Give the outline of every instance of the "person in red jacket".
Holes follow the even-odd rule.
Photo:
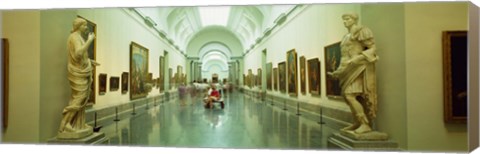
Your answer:
[[[213,102],[216,101],[220,100],[220,98],[221,96],[219,91],[217,90],[215,85],[213,84],[211,84],[211,87],[208,92],[208,96],[205,99],[205,106],[211,108],[213,107]]]

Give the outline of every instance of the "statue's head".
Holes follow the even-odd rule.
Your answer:
[[[357,23],[359,17],[358,16],[356,13],[345,13],[347,14],[343,14],[342,17],[345,27],[350,27],[355,24]]]
[[[76,18],[73,22],[73,28],[71,32],[73,33],[74,32],[79,30],[82,31],[86,30],[86,22],[87,23],[85,19],[80,18]],[[85,27],[81,27],[84,26],[85,26]]]

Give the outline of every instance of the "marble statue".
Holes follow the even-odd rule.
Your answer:
[[[367,133],[372,131],[372,121],[376,117],[377,103],[375,64],[379,58],[376,54],[376,49],[375,42],[372,31],[368,28],[357,24],[358,18],[358,14],[344,14],[342,17],[344,26],[348,29],[348,33],[343,38],[340,45],[341,49],[341,58],[339,67],[333,72],[327,72],[328,75],[333,77],[339,79],[343,96],[351,110],[354,120],[353,124],[342,129],[344,131],[355,134],[360,134]]]
[[[80,18],[76,18],[73,23],[73,28],[67,42],[68,56],[68,78],[71,88],[72,93],[68,105],[63,110],[63,115],[57,137],[61,139],[76,139],[91,135],[93,132],[93,128],[85,123],[85,109],[90,95],[93,78],[92,72],[95,66],[101,65],[88,57],[88,49],[95,38],[95,34],[93,32],[89,32],[86,20]],[[86,33],[89,33],[87,41],[81,36]]]

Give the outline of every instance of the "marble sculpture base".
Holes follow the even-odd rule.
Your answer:
[[[108,144],[108,139],[103,132],[99,132],[101,133],[94,133],[86,137],[77,139],[61,139],[57,137],[53,138],[48,141],[48,143],[55,144],[80,144],[93,145],[104,144]]]
[[[354,150],[359,150],[382,151],[399,151],[398,144],[398,143],[389,140],[383,137],[387,134],[383,133],[383,134],[379,132],[371,132],[369,133],[364,134],[358,135],[360,134],[340,133],[334,133],[332,136],[328,138],[327,147],[329,149],[333,149]],[[373,140],[372,138],[383,138],[381,139]],[[362,139],[367,139],[365,140],[358,140],[355,138]]]

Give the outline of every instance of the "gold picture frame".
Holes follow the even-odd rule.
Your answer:
[[[286,69],[286,63],[285,61],[278,63],[278,73],[279,87],[279,91],[282,93],[286,93],[286,71],[285,73]]]
[[[304,96],[306,93],[306,70],[305,63],[306,61],[305,56],[301,56],[300,59],[300,91]]]
[[[337,42],[330,45],[328,45],[324,47],[325,53],[325,72],[333,72],[339,67],[340,63],[341,55],[341,51],[340,42]],[[340,82],[339,80],[325,74],[326,86],[326,93],[327,97],[331,98],[336,99],[342,98],[341,93],[341,89]]]
[[[141,45],[137,43],[131,41],[130,48],[130,99],[132,100],[145,97],[147,96],[148,92],[145,85],[147,83],[148,69],[148,62],[149,50]]]
[[[295,50],[296,49],[293,49],[287,52],[287,86],[288,94],[291,96],[298,96],[298,82],[297,77],[298,73],[297,69],[297,54]]]
[[[320,71],[320,62],[318,58],[308,59],[308,73],[309,79],[308,77],[309,93],[311,93],[313,95],[320,95],[321,83],[320,85],[321,80]]]

